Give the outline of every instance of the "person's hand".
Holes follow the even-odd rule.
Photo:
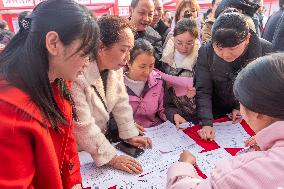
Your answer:
[[[141,166],[139,162],[132,158],[127,156],[121,155],[119,156],[115,156],[108,164],[112,166],[113,168],[128,172],[128,173],[132,174],[134,173],[139,174],[143,172],[142,166]]]
[[[233,113],[228,115],[230,116],[228,116],[232,121],[233,124],[240,123],[242,121],[242,117],[239,110],[234,109],[232,112]]]
[[[192,98],[196,96],[196,88],[194,87],[190,88],[189,87],[188,92],[186,96],[189,98]]]
[[[183,117],[178,114],[174,114],[174,121],[177,128],[179,129],[179,125],[186,122],[186,121]]]
[[[126,140],[126,142],[134,146],[141,148],[152,148],[152,140],[150,138],[141,136],[136,136],[134,137],[133,137],[129,139]]]
[[[190,164],[194,165],[196,162],[196,157],[188,151],[184,150],[180,155],[179,161],[182,162],[190,163]]]
[[[214,140],[215,136],[215,132],[213,128],[214,127],[208,126],[203,126],[202,129],[198,130],[198,133],[201,138],[201,139],[206,140],[212,140],[210,141]]]
[[[82,189],[82,188],[81,184],[77,184],[73,186],[72,189]]]
[[[140,126],[139,124],[135,123],[136,126],[139,132],[140,137],[141,136],[145,135],[144,131],[145,133],[145,131],[144,127]]]
[[[255,141],[255,136],[252,136],[252,137],[245,141],[245,146],[247,147],[251,147],[252,148],[256,151],[260,151],[260,148],[257,144],[256,139]]]

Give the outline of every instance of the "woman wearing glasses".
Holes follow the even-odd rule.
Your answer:
[[[185,18],[177,22],[174,31],[173,37],[169,39],[168,43],[164,49],[161,61],[163,62],[162,65],[163,72],[164,72],[170,75],[178,76],[193,77],[193,69],[197,59],[199,47],[200,47],[198,37],[198,28],[196,22],[193,20]],[[195,121],[196,114],[195,107],[194,97],[196,93],[195,88],[191,88],[186,96],[177,97],[173,88],[171,87],[166,90],[165,99],[165,105],[167,118],[178,126],[182,123],[189,121]]]

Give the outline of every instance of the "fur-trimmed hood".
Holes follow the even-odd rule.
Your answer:
[[[174,43],[174,37],[173,37],[168,40],[168,41],[165,48],[164,49],[161,60],[163,63],[167,64],[171,67],[177,69],[176,64],[174,61],[175,50]],[[198,51],[200,47],[200,43],[198,39],[196,39],[194,45],[192,52],[186,57],[184,59],[182,63],[179,63],[180,66],[181,64],[181,68],[192,71],[195,65],[198,55]]]

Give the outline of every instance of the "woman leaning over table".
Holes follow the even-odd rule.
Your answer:
[[[284,126],[284,58],[284,53],[281,54],[274,54],[259,58],[250,64],[240,72],[234,84],[234,93],[240,104],[240,112],[244,119],[255,132],[256,134],[254,138],[255,142],[259,146],[259,151],[250,150],[246,153],[241,153],[229,160],[224,161],[216,167],[209,178],[202,180],[197,174],[193,166],[196,162],[196,158],[189,152],[183,152],[180,157],[180,162],[174,164],[168,171],[168,176],[167,189],[187,189],[191,188],[200,189],[244,189],[251,188],[255,189],[284,188],[283,169],[284,171],[284,134],[283,130]]]
[[[147,148],[151,146],[151,140],[146,137],[138,136],[139,132],[134,122],[132,109],[129,103],[129,99],[124,85],[123,72],[122,68],[129,62],[130,52],[134,43],[134,37],[128,20],[115,16],[103,16],[98,22],[100,29],[100,35],[101,43],[96,58],[96,62],[92,63],[88,69],[76,81],[72,87],[72,92],[79,118],[75,125],[74,134],[80,147],[84,150],[90,153],[97,166],[108,164],[116,169],[120,169],[132,173],[138,173],[142,172],[142,167],[136,160],[127,156],[122,156],[116,155],[116,149],[111,145],[110,141],[117,137],[115,131],[111,129],[117,126],[119,138],[120,138],[135,146],[140,147]]]
[[[238,73],[252,61],[257,58],[271,52],[271,43],[258,37],[254,31],[250,29],[249,24],[245,16],[234,9],[227,9],[215,20],[212,30],[212,41],[202,46],[199,50],[198,57],[195,69],[195,85],[197,93],[196,98],[197,112],[199,123],[203,128],[198,132],[201,138],[205,140],[210,139],[210,140],[214,139],[213,120],[224,117],[228,114],[232,114],[231,119],[232,117],[233,122],[238,122],[242,119],[239,119],[239,104],[233,93],[233,83]]]
[[[97,49],[99,36],[99,30],[97,24],[87,8],[70,0],[48,0],[39,4],[28,17],[21,21],[20,31],[13,37],[0,56],[0,189],[68,189],[81,188],[80,165],[75,140],[72,134],[73,124],[72,119],[77,119],[72,109],[72,100],[69,90],[70,83],[64,80],[74,80],[89,63],[89,59]]]

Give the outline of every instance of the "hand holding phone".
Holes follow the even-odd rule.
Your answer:
[[[144,151],[144,150],[140,148],[134,146],[128,143],[124,142],[121,142],[116,145],[115,146],[117,149],[135,158],[136,158],[145,152]]]
[[[148,137],[140,136],[136,136],[134,137],[133,137],[129,139],[125,140],[128,141],[126,142],[136,147],[140,148],[144,148],[144,149],[148,148],[152,148],[152,140]]]

